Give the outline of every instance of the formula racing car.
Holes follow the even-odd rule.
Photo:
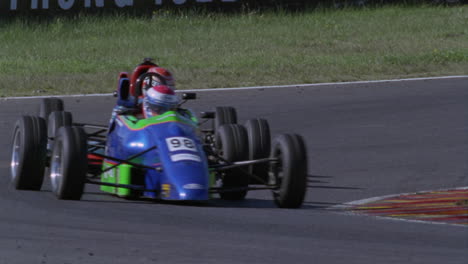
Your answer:
[[[64,111],[63,100],[56,98],[42,99],[39,116],[22,116],[15,124],[12,142],[11,167],[11,182],[16,189],[41,190],[45,174],[50,180],[52,192],[60,199],[80,200],[83,194],[85,184],[100,185],[100,190],[124,198],[147,198],[176,201],[204,201],[214,198],[216,194],[223,200],[243,200],[250,190],[271,190],[276,206],[284,208],[299,208],[303,203],[307,187],[307,155],[303,138],[295,134],[284,134],[277,136],[271,143],[269,123],[263,119],[250,119],[243,125],[237,123],[236,109],[232,107],[215,107],[214,111],[203,112],[197,117],[192,111],[182,108],[182,102],[196,99],[195,93],[185,93],[180,96],[182,100],[178,108],[150,118],[141,118],[133,112],[114,112],[109,125],[86,124],[73,122],[72,113]],[[117,95],[118,106],[127,106],[138,97],[137,79],[121,73]]]

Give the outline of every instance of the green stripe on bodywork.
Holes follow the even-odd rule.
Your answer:
[[[177,122],[182,123],[196,127],[198,127],[198,120],[192,112],[184,109],[181,109],[177,111],[169,111],[161,115],[143,119],[139,119],[132,115],[125,115],[119,116],[119,120],[123,122],[129,129],[134,130],[141,130],[149,126],[162,124],[169,122]]]
[[[132,166],[127,164],[122,164],[104,173],[101,177],[101,182],[116,184],[122,184],[131,185],[131,170]],[[120,196],[131,196],[131,190],[126,188],[119,188],[108,186],[101,186],[100,189],[105,192],[116,194]],[[115,165],[110,163],[104,162],[103,165],[103,170]]]
[[[107,171],[101,175],[101,182],[108,183],[114,183],[116,182],[115,177],[115,173],[116,169],[115,168],[108,171]],[[102,191],[114,194],[115,193],[115,189],[114,187],[101,185],[100,187],[101,191]],[[113,165],[109,163],[103,162],[103,170],[104,170],[112,166],[114,166]]]
[[[127,164],[123,164],[118,166],[117,180],[118,184],[131,184],[131,170],[132,166]],[[131,190],[126,188],[117,188],[117,195],[122,196],[130,196],[131,194]]]

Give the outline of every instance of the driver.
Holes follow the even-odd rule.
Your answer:
[[[130,114],[141,117],[143,115],[142,108],[143,99],[145,96],[148,89],[155,86],[162,85],[167,86],[170,90],[175,91],[175,81],[171,72],[166,69],[153,64],[145,73],[139,74],[142,79],[141,81],[137,79],[137,86],[139,86],[140,92],[133,99],[123,100],[119,100],[113,110],[111,121],[116,115],[123,114]],[[133,74],[138,74],[136,69]]]
[[[176,110],[179,104],[179,100],[174,91],[167,85],[156,85],[148,88],[144,94],[142,105],[143,118],[148,118],[159,115],[171,110]]]

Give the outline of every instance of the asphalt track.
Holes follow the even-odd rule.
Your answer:
[[[59,201],[51,194],[48,180],[41,192],[17,191],[10,186],[8,169],[11,128],[19,115],[37,113],[38,99],[0,100],[0,264],[29,263],[315,263],[468,263],[468,227],[462,226],[396,221],[348,213],[328,208],[355,200],[385,195],[468,186],[467,168],[468,148],[468,78],[426,80],[288,88],[243,90],[199,93],[199,99],[186,105],[197,111],[206,110],[216,105],[229,105],[237,107],[241,122],[253,117],[268,118],[274,134],[294,132],[306,137],[309,154],[310,185],[303,209],[293,210],[275,208],[269,192],[250,192],[247,200],[242,202],[224,202],[216,199],[203,206],[192,206],[124,200],[99,193],[94,186],[88,186],[82,201]],[[111,97],[65,98],[66,109],[74,113],[75,121],[106,124],[115,99]]]

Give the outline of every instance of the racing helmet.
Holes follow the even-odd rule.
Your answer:
[[[145,95],[148,89],[152,87],[161,85],[165,85],[165,83],[163,79],[158,75],[154,74],[148,74],[148,73],[144,75],[143,78],[141,86],[141,92],[143,96]]]
[[[146,73],[144,79],[143,78],[142,91],[144,95],[145,91],[151,87],[153,87],[159,85],[164,85],[168,86],[171,90],[175,91],[175,82],[173,76],[167,69],[160,67],[151,67]]]
[[[144,96],[143,103],[143,111],[146,118],[154,116],[159,115],[170,110],[176,109],[179,103],[179,100],[175,93],[169,86],[165,85],[157,85],[152,87],[147,90]]]

